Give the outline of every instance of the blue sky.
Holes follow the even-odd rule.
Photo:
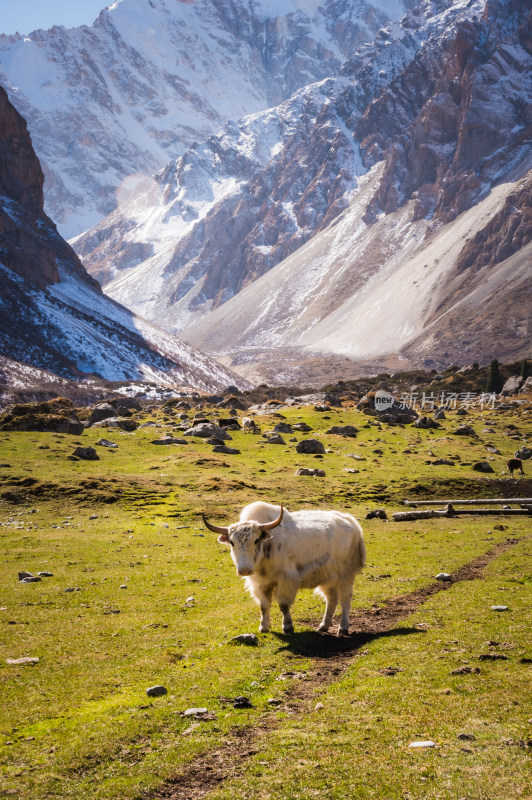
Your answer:
[[[101,10],[112,4],[113,0],[0,0],[0,33],[11,34],[17,31],[21,34],[27,34],[38,28],[48,29],[54,25],[62,25],[66,27],[73,27],[85,24],[90,25],[96,18]]]

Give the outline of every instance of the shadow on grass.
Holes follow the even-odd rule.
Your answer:
[[[402,627],[389,630],[354,632],[346,636],[338,637],[331,634],[324,634],[311,631],[303,631],[292,634],[272,633],[283,645],[279,648],[278,652],[287,651],[295,655],[327,659],[343,654],[352,654],[369,643],[380,638],[425,633],[421,629],[409,627]]]

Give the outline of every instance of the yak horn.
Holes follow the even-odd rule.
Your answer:
[[[214,525],[207,520],[205,514],[202,514],[203,521],[206,527],[211,531],[218,534],[224,535],[228,535],[228,527],[222,527]]]
[[[268,531],[278,526],[281,522],[283,518],[284,509],[282,504],[280,508],[280,513],[279,517],[275,520],[271,522],[264,524],[260,526],[262,530]]]

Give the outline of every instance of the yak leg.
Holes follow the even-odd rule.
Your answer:
[[[338,594],[336,586],[329,586],[325,587],[320,587],[320,591],[325,598],[326,606],[323,618],[318,628],[318,631],[325,632],[331,627],[332,621],[338,602]]]
[[[352,583],[348,583],[341,586],[340,599],[342,611],[340,624],[339,626],[338,635],[347,635],[349,626],[349,616],[351,608],[353,589]]]
[[[272,585],[264,588],[255,589],[255,596],[260,604],[261,613],[261,617],[259,629],[259,632],[269,632],[271,625],[270,613],[272,600],[273,590]]]
[[[289,634],[294,632],[294,628],[293,621],[291,616],[290,609],[294,602],[296,594],[296,591],[290,592],[286,590],[281,594],[278,593],[277,600],[283,617],[282,626],[283,633]]]

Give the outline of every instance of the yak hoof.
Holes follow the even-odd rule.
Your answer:
[[[286,634],[292,634],[294,633],[294,629],[293,625],[291,626],[283,627],[283,633]]]
[[[260,625],[262,626],[259,626],[259,632],[262,633],[266,633],[270,631],[270,627],[264,626]]]
[[[338,630],[338,636],[347,636],[348,634],[348,628],[344,628],[340,627]]]
[[[318,632],[322,632],[324,633],[328,631],[330,627],[322,623],[319,626],[317,629]]]

